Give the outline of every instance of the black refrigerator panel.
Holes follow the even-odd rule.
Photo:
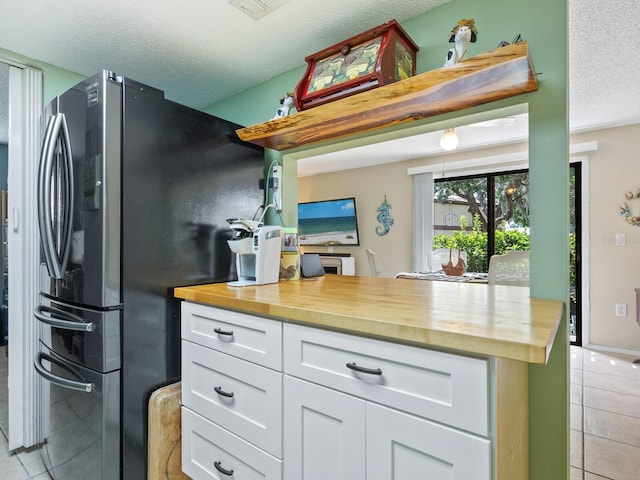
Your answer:
[[[40,450],[42,460],[50,475],[55,480],[84,479],[119,480],[120,476],[120,431],[119,372],[99,373],[67,361],[41,343],[41,349],[35,361],[36,370],[43,379],[43,398],[46,406],[43,410],[44,424],[46,439]]]
[[[65,359],[98,372],[108,372],[121,369],[120,325],[121,310],[100,310],[85,308],[52,300],[45,295],[41,295],[40,302],[34,314],[41,327],[40,339],[49,348]]]
[[[253,218],[263,201],[263,192],[258,188],[264,169],[264,150],[240,141],[234,132],[239,126],[147,93],[125,80],[123,118],[122,292],[123,296],[122,355],[123,479],[145,479],[147,400],[155,389],[178,380],[180,376],[180,302],[172,297],[173,287],[225,281],[234,278],[233,257],[226,241],[232,237],[226,219],[233,217]]]
[[[69,150],[72,160],[72,173],[62,169],[63,136],[50,138],[47,130],[43,152],[47,151],[47,140],[53,142],[51,164],[47,169],[45,155],[41,157],[40,182],[45,193],[39,203],[40,211],[50,212],[49,220],[40,222],[41,232],[51,227],[50,241],[54,242],[53,253],[63,258],[65,249],[69,249],[62,273],[57,279],[49,266],[51,296],[66,302],[103,308],[117,307],[121,304],[120,239],[120,192],[122,91],[121,84],[105,71],[80,83],[57,98],[47,109],[47,116],[52,120],[62,114],[70,142]],[[66,203],[70,203],[71,236],[65,247],[65,235],[58,227],[65,222]],[[43,232],[41,236],[45,250],[48,236]],[[65,189],[71,189],[71,194],[65,194]]]

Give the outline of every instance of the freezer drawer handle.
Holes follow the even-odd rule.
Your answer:
[[[223,330],[219,328],[215,328],[214,331],[216,334],[220,335],[229,336],[233,336],[233,331],[229,331]]]
[[[233,474],[233,469],[225,469],[225,468],[221,466],[221,462],[217,461],[215,461],[214,464],[215,468],[221,473],[227,476],[232,476]]]
[[[223,390],[222,389],[221,387],[217,386],[213,388],[219,395],[230,398],[233,398],[234,394],[233,392],[227,392]]]
[[[351,362],[346,364],[348,368],[357,372],[373,375],[382,375],[382,370],[378,368],[373,369],[360,366],[358,366],[355,362]]]
[[[39,305],[34,312],[34,316],[40,321],[54,327],[69,330],[92,332],[95,330],[95,325],[91,322],[86,323],[82,321],[82,318],[78,316],[62,310],[47,306]],[[50,313],[51,317],[44,315],[44,313]],[[61,318],[66,318],[69,320],[62,320]],[[58,318],[53,318],[54,315],[60,318]]]
[[[95,385],[91,383],[76,381],[57,376],[46,369],[42,364],[43,361],[48,361],[56,364],[81,380],[85,380],[80,374],[64,363],[60,362],[50,355],[39,351],[34,362],[34,367],[38,374],[50,382],[63,388],[77,390],[83,392],[90,393],[95,389]]]

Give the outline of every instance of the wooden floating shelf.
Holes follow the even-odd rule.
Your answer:
[[[328,140],[367,132],[451,112],[538,90],[536,74],[530,58],[527,42],[521,42],[472,57],[455,66],[436,69],[387,85],[277,119],[237,130],[237,134],[242,140],[275,150],[282,151]]]

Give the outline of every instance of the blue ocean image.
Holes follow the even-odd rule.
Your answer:
[[[300,204],[298,212],[298,231],[301,245],[308,244],[357,244],[357,221],[353,199],[325,202]],[[329,238],[319,239],[320,236]],[[315,239],[309,238],[315,236]]]
[[[336,233],[342,233],[355,231],[357,227],[355,217],[329,217],[325,218],[298,219],[298,223],[299,234],[304,235],[312,235]]]

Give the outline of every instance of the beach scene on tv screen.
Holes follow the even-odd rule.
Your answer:
[[[357,219],[354,199],[345,199],[319,202],[303,203],[298,205],[298,223],[299,245],[358,245]]]

